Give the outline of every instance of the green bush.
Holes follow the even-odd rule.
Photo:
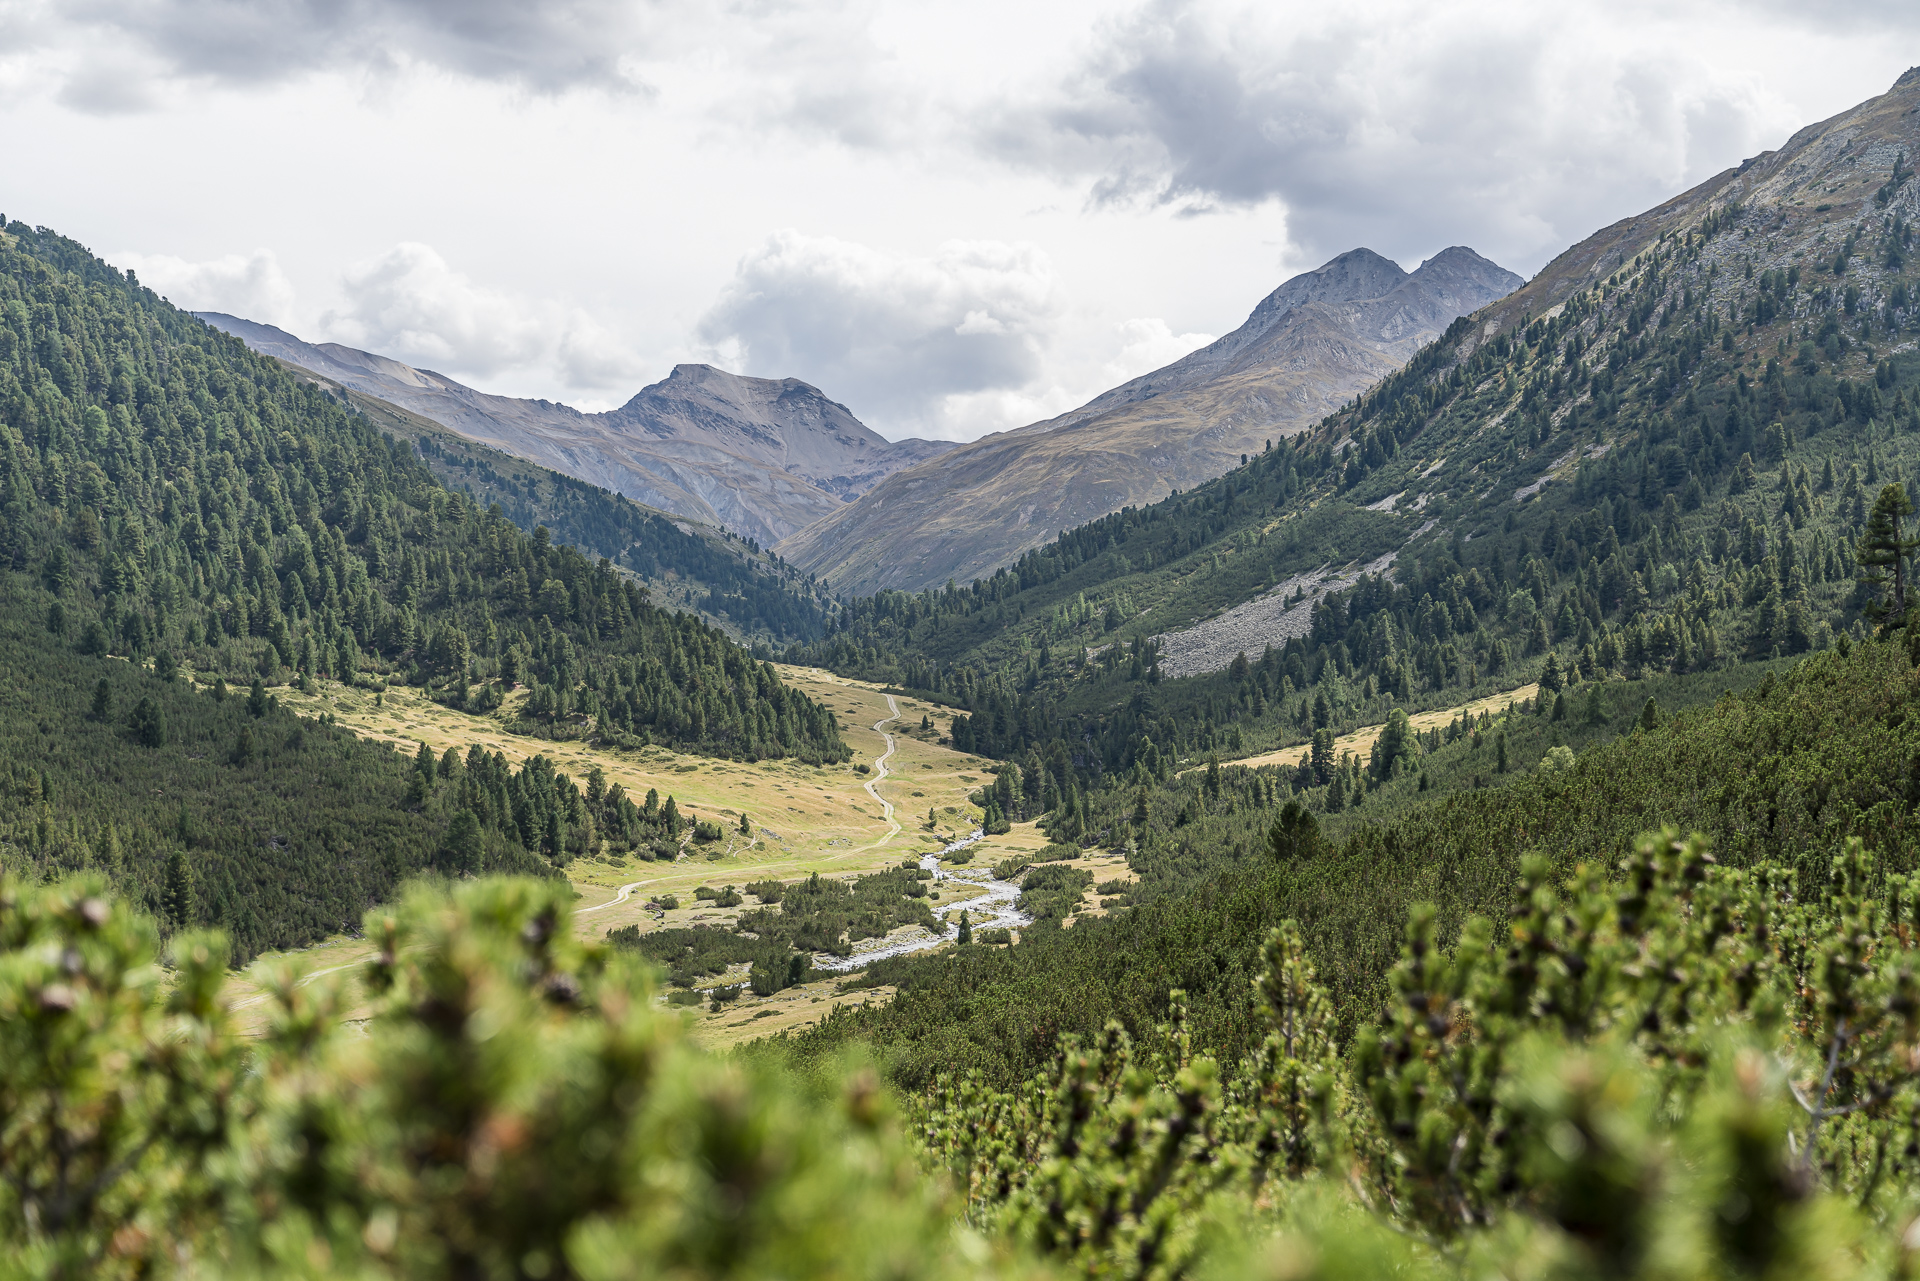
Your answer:
[[[976,1075],[942,1078],[924,1103],[929,1147],[969,1196],[968,1219],[1086,1276],[1462,1276],[1891,1276],[1898,1268],[1891,1228],[1912,1221],[1920,1080],[1919,878],[1881,875],[1857,841],[1834,861],[1831,890],[1802,897],[1784,870],[1719,870],[1701,841],[1647,838],[1612,880],[1587,867],[1559,885],[1545,859],[1530,858],[1508,921],[1471,920],[1454,949],[1438,946],[1432,909],[1415,908],[1392,980],[1393,1001],[1343,1057],[1336,1048],[1334,1012],[1291,921],[1269,935],[1250,997],[1269,1033],[1232,1069],[1194,1051],[1182,993],[1172,993],[1168,1021],[1137,1042],[1115,1023],[1095,1038],[1064,1037],[1056,1067],[1014,1092],[993,1091]]]
[[[1475,917],[1446,948],[1429,908],[1412,911],[1385,1007],[1342,1052],[1332,1005],[1292,922],[1268,935],[1244,996],[1265,1037],[1231,1067],[1195,1049],[1182,993],[1156,1029],[1063,1038],[1053,1067],[1013,1091],[948,1076],[913,1106],[918,1157],[870,1068],[822,1063],[804,1091],[752,1056],[716,1060],[690,1046],[642,967],[573,933],[570,890],[550,882],[487,880],[413,893],[364,922],[376,952],[357,975],[360,991],[289,961],[268,968],[265,1030],[243,1037],[222,994],[227,943],[216,934],[177,935],[162,971],[157,932],[88,877],[42,888],[0,882],[0,1233],[13,1273],[30,1276],[627,1277],[640,1261],[685,1277],[1373,1277],[1906,1276],[1902,1237],[1920,1193],[1920,877],[1884,873],[1856,840],[1805,893],[1785,868],[1721,869],[1698,840],[1646,838],[1611,878],[1588,866],[1563,879],[1531,857],[1501,924]],[[717,1009],[740,996],[732,984],[707,994]]]

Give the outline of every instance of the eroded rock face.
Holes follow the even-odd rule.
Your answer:
[[[1066,415],[974,442],[892,476],[858,500],[778,545],[786,559],[827,579],[836,589],[864,593],[886,587],[914,589],[983,576],[1061,532],[1129,505],[1142,505],[1221,475],[1270,441],[1304,429],[1398,367],[1455,321],[1519,288],[1522,279],[1463,247],[1446,249],[1412,273],[1368,249],[1355,249],[1286,282],[1260,302],[1240,328],[1180,360],[1113,389]]]
[[[614,411],[589,414],[555,402],[489,395],[437,373],[338,344],[311,344],[277,328],[210,311],[198,316],[259,351],[423,415],[467,437],[687,518],[721,525],[770,545],[858,498],[888,476],[953,448],[950,442],[887,441],[817,389],[796,379],[761,379],[736,375],[705,365],[681,365]]]

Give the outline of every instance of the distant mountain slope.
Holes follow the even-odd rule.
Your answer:
[[[643,389],[618,410],[589,414],[556,402],[510,398],[477,391],[442,375],[340,344],[310,344],[283,330],[221,313],[201,312],[200,318],[266,353],[441,423],[459,434],[683,517],[729,528],[770,544],[837,509],[890,474],[951,449],[951,443],[916,440],[889,442],[859,422],[847,409],[804,382],[743,377],[702,365],[678,365],[666,379]]]
[[[1272,440],[1304,429],[1401,365],[1457,318],[1520,287],[1521,279],[1465,248],[1447,249],[1410,274],[1369,249],[1357,249],[1286,282],[1261,302],[1241,327],[1197,352],[1121,386],[1056,419],[988,437],[889,478],[856,502],[780,543],[783,556],[846,592],[918,587],[985,575],[1066,528],[1218,477]]]

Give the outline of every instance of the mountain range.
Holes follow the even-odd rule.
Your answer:
[[[557,402],[486,394],[433,371],[339,344],[306,342],[281,329],[222,313],[198,312],[199,319],[244,341],[251,348],[438,422],[462,436],[535,462],[681,517],[718,525],[770,545],[840,508],[892,473],[951,450],[952,443],[918,439],[889,442],[811,385],[798,380],[742,377],[702,364],[683,364],[612,411],[590,414]]]
[[[692,520],[721,525],[776,546],[785,559],[846,593],[919,586],[989,573],[1065,528],[1218,476],[1272,440],[1302,429],[1399,366],[1459,316],[1515,289],[1522,280],[1467,248],[1447,249],[1410,274],[1372,250],[1357,249],[1282,284],[1236,330],[1180,360],[1113,388],[1068,414],[964,445],[914,439],[889,443],[820,391],[798,379],[759,379],[687,363],[610,413],[587,414],[562,404],[490,395],[428,370],[338,344],[312,344],[274,327],[211,311],[195,314],[261,352],[443,424],[461,435]]]
[[[886,479],[863,497],[777,545],[783,557],[848,593],[917,588],[988,574],[1067,528],[1217,477],[1270,443],[1304,429],[1401,365],[1457,318],[1515,290],[1523,280],[1465,247],[1440,252],[1411,274],[1370,249],[1355,249],[1286,282],[1263,299],[1240,328],[1178,361],[1130,381],[1057,418],[979,440]]]

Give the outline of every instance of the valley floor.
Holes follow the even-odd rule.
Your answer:
[[[855,757],[849,765],[816,767],[790,761],[731,762],[652,748],[629,753],[508,733],[502,719],[469,715],[433,704],[419,691],[396,686],[377,699],[368,691],[320,681],[311,695],[290,687],[274,691],[283,704],[305,716],[331,714],[339,725],[410,754],[424,741],[436,754],[477,744],[516,763],[541,754],[578,780],[596,765],[637,800],[650,789],[675,797],[689,826],[696,817],[719,822],[728,837],[710,850],[691,843],[677,862],[582,858],[566,869],[579,898],[574,925],[581,934],[597,937],[630,924],[650,930],[729,924],[752,905],[722,910],[693,896],[698,886],[740,886],[751,880],[860,875],[921,857],[978,827],[979,813],[966,796],[991,778],[985,760],[940,745],[949,712],[938,706],[813,668],[780,667],[781,678],[834,710]],[[701,1040],[723,1045],[811,1022],[833,1005],[883,1000],[888,989],[836,992],[847,975],[834,974],[762,999],[746,993],[722,1011],[692,1013]],[[367,940],[341,937],[295,954],[267,954],[231,981],[233,1008],[264,1020],[273,976],[293,962],[309,981],[353,968],[373,954]],[[972,846],[973,861],[988,866],[1015,854],[1031,854],[1047,842],[1034,824]],[[648,901],[670,893],[681,905],[673,911],[649,911]],[[1132,876],[1121,863],[1100,865],[1103,878]],[[743,967],[713,981],[726,985],[744,979]],[[749,817],[751,837],[738,834],[741,812]],[[1090,894],[1083,910],[1098,913],[1097,899]]]

